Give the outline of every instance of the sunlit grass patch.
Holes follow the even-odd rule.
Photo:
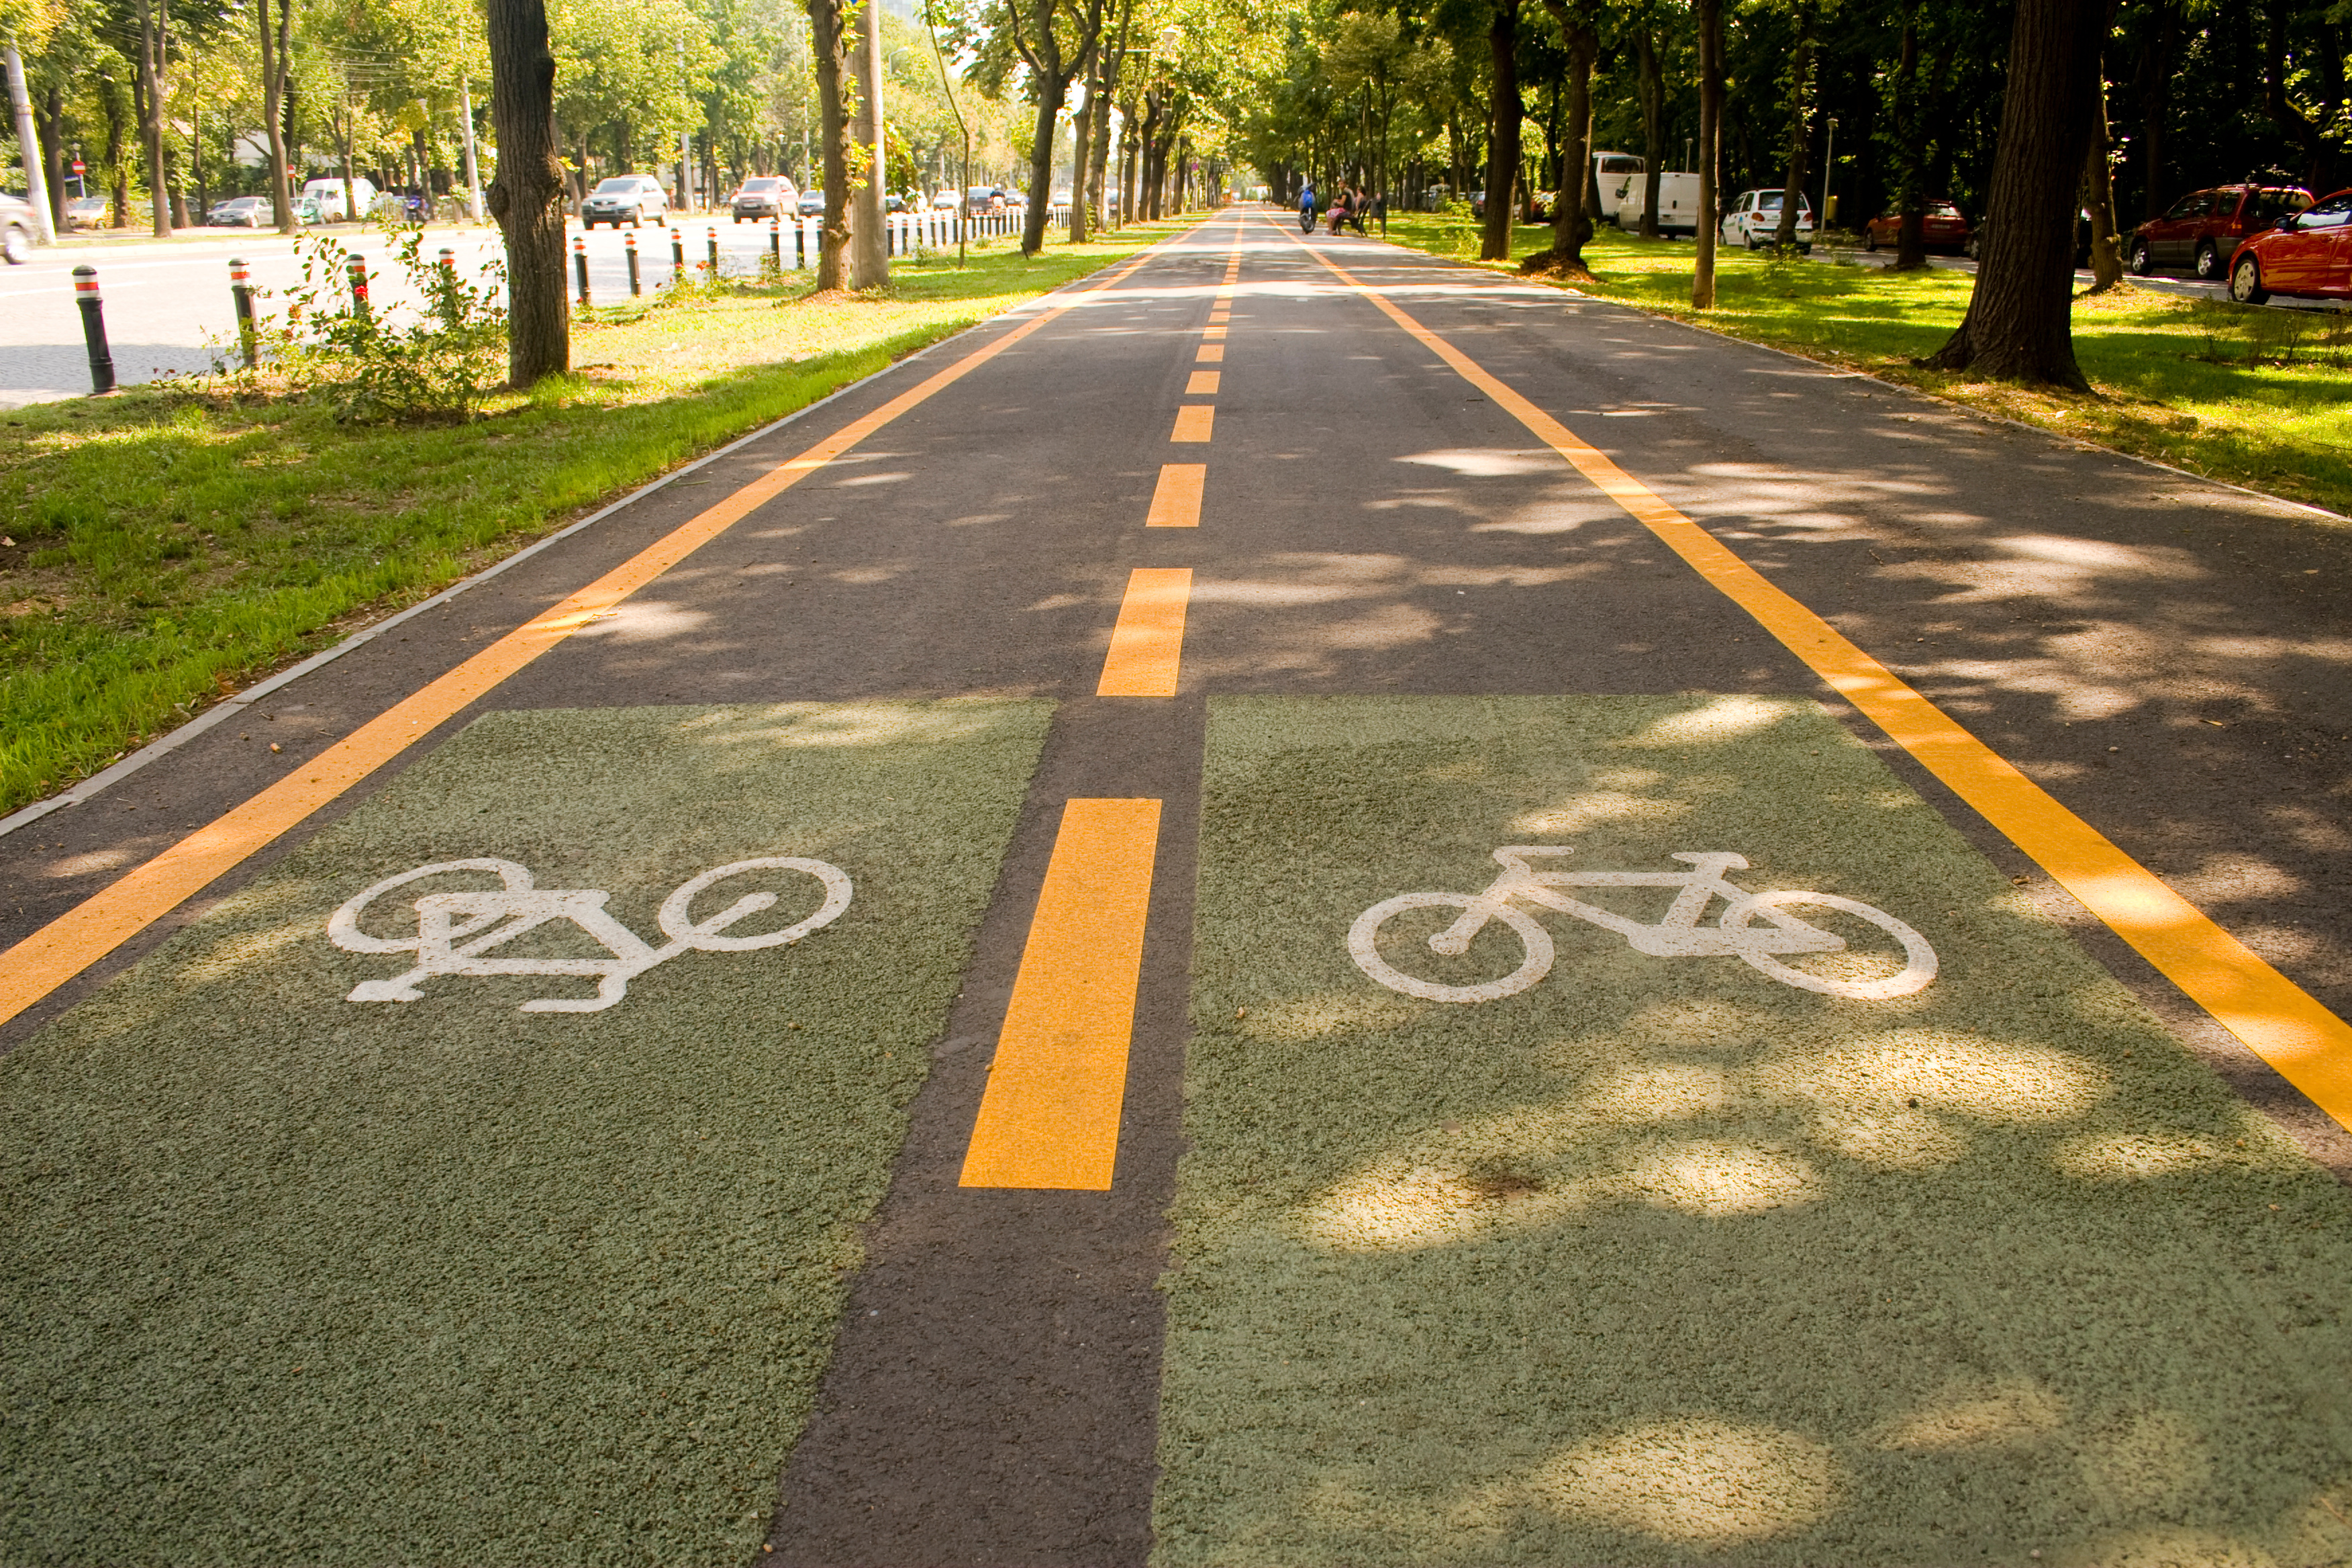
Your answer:
[[[803,279],[604,305],[573,323],[572,375],[493,400],[472,424],[388,427],[337,424],[322,408],[233,395],[230,384],[134,389],[116,398],[38,405],[0,415],[0,811],[59,790],[267,671],[485,565],[625,489],[960,330],[1127,256],[1180,226],[1163,223],[1024,261],[1010,245],[979,246],[961,269],[952,254],[895,263],[892,285],[877,295],[814,297]]]
[[[1646,241],[1605,227],[1586,248],[1595,280],[1582,291],[1882,378],[2026,424],[2336,510],[2352,512],[2352,314],[2246,309],[2133,286],[2076,299],[2073,319],[2076,354],[2095,390],[2089,397],[2046,392],[1917,367],[1959,324],[1975,285],[1972,275],[1945,268],[1908,273],[1835,263],[1826,246],[1810,262],[1727,247],[1718,250],[1717,307],[1699,312],[1689,304],[1694,247],[1688,240]],[[1391,220],[1392,239],[1458,259],[1474,260],[1476,242],[1441,218],[1412,215]],[[1522,226],[1514,241],[1515,258],[1549,247],[1549,229]]]

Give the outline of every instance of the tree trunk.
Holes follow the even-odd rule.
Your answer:
[[[1644,142],[1644,195],[1639,232],[1643,238],[1658,238],[1658,210],[1664,149],[1663,128],[1664,89],[1653,30],[1645,26],[1636,32],[1638,83]]]
[[[487,205],[503,230],[507,260],[510,385],[521,390],[569,368],[569,318],[565,297],[563,180],[552,114],[553,58],[549,49],[544,0],[488,0],[486,27],[492,64],[492,117],[499,154]]]
[[[1516,47],[1518,0],[1494,0],[1489,32],[1491,68],[1490,129],[1481,260],[1509,260],[1515,212],[1514,189],[1521,159],[1521,125],[1524,110],[1517,81]]]
[[[2106,16],[2106,0],[2020,0],[2015,15],[2002,119],[1988,203],[1988,219],[1975,289],[1962,322],[1943,347],[1923,363],[1930,368],[1972,371],[1990,377],[2088,390],[2072,346],[2070,321],[2076,201],[2090,125],[2084,105],[2098,82],[2100,33]]]
[[[1719,171],[1724,100],[1723,48],[1720,0],[1694,0],[1693,12],[1696,27],[1700,76],[1699,194],[1692,300],[1695,310],[1712,310],[1717,300],[1716,261]]]
[[[2090,144],[2085,154],[2083,175],[2083,204],[2091,216],[2091,268],[2094,278],[2091,292],[2105,292],[2122,283],[2124,270],[2115,211],[2109,120],[2105,101],[2105,84],[2103,79],[2095,83],[2092,96]]]
[[[1799,35],[1790,65],[1790,122],[1786,152],[1786,178],[1784,196],[1773,239],[1775,252],[1785,255],[1796,245],[1800,205],[1804,198],[1813,92],[1813,72],[1817,13],[1811,4],[1801,4],[1798,8]]]
[[[128,170],[124,155],[126,125],[122,109],[121,85],[110,77],[100,82],[99,89],[107,120],[107,167],[111,182],[111,227],[119,229],[128,226]]]
[[[818,148],[824,203],[814,284],[820,292],[844,288],[845,253],[848,242],[849,125],[843,100],[845,39],[842,0],[806,0],[812,26],[814,60],[819,102]]]
[[[47,86],[35,103],[47,202],[51,213],[53,235],[67,233],[65,210],[68,198],[66,190],[69,161],[67,136],[66,104],[63,89],[54,84]]]
[[[256,11],[260,47],[264,114],[271,167],[271,187],[278,233],[290,236],[299,228],[294,210],[284,129],[285,86],[290,65],[290,28],[295,0],[279,0],[276,23],[271,20],[270,0],[257,0]]]
[[[1594,230],[1587,211],[1586,193],[1592,183],[1592,105],[1591,80],[1600,42],[1590,14],[1580,3],[1572,8],[1567,0],[1545,0],[1546,6],[1558,21],[1566,42],[1567,144],[1562,154],[1553,207],[1549,263],[1561,270],[1590,275],[1580,250]]]
[[[857,95],[852,128],[857,159],[864,166],[864,179],[856,188],[850,223],[850,287],[862,290],[883,288],[889,280],[889,266],[885,223],[887,176],[886,109],[880,94],[885,78],[881,41],[880,0],[867,0],[858,7],[851,57]]]
[[[165,0],[138,0],[136,10],[140,29],[138,69],[141,88],[141,124],[150,181],[152,234],[166,238],[173,232],[168,189],[169,180],[163,135],[165,79]]]

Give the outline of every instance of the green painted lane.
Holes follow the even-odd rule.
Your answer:
[[[2335,1562],[2352,1552],[2352,1343],[2340,1288],[2352,1264],[2352,1197],[2232,1095],[1879,761],[1807,700],[1690,695],[1614,699],[1233,699],[1212,700],[1201,848],[1194,1007],[1160,1438],[1157,1558],[1164,1563],[2012,1562],[2046,1563]],[[1451,957],[1430,947],[1507,868],[1495,850],[1532,845],[1572,851],[1517,858],[1542,873]],[[1708,875],[1737,889],[1821,892],[1843,900],[1750,901],[1730,929]],[[1674,872],[1694,889],[1568,882],[1571,873]],[[1913,929],[1937,963],[1930,984],[1889,922]],[[1672,900],[1710,893],[1696,920],[1669,918]],[[1675,853],[1744,856],[1694,867]]]
[[[810,1409],[865,1218],[878,1201],[1046,731],[1046,703],[958,701],[499,713],[486,718],[0,1065],[0,1559],[90,1563],[743,1563],[758,1551],[782,1461]],[[806,866],[754,866],[677,896],[704,872],[777,858],[836,868],[849,901],[792,945],[758,942],[827,910],[829,883]],[[392,888],[344,923],[330,917],[373,884],[430,864],[486,861]],[[620,994],[600,1011],[525,1011],[529,1002],[594,1003],[619,974]]]

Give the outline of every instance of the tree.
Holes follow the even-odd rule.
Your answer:
[[[1698,141],[1699,185],[1692,298],[1694,309],[1711,310],[1716,304],[1716,247],[1717,239],[1724,90],[1722,0],[1694,0],[1693,14],[1696,27],[1700,83],[1700,114]]]
[[[1948,341],[1923,363],[1932,368],[1972,371],[1990,377],[2088,390],[2071,344],[2070,317],[2076,199],[2090,127],[2084,105],[2098,84],[2100,37],[2106,18],[2106,0],[2019,0],[2013,21],[2008,79],[1976,285],[1962,321]]]
[[[565,240],[564,181],[555,137],[553,109],[554,68],[543,0],[488,0],[488,29],[492,71],[492,114],[499,147],[497,174],[488,192],[488,205],[504,231],[509,289],[509,384],[520,390],[569,368],[569,321],[563,275]]]
[[[273,25],[270,0],[256,0],[256,18],[260,51],[264,121],[271,163],[271,188],[279,233],[292,235],[299,227],[288,171],[289,158],[284,132],[285,96],[292,53],[292,28],[295,0],[279,0]]]
[[[1520,0],[1491,0],[1488,37],[1490,58],[1490,100],[1485,214],[1480,259],[1508,260],[1516,208],[1514,195],[1522,156],[1521,127],[1525,110],[1518,85],[1516,49]]]
[[[1805,197],[1806,166],[1814,90],[1816,33],[1819,13],[1813,0],[1794,0],[1799,37],[1790,64],[1790,121],[1786,156],[1786,181],[1773,243],[1776,250],[1785,252],[1795,244],[1800,204]]]
[[[1589,277],[1581,248],[1594,230],[1586,197],[1594,179],[1592,78],[1600,46],[1593,0],[1545,0],[1546,6],[1559,24],[1567,45],[1566,89],[1567,134],[1552,209],[1553,241],[1546,257],[1530,258],[1530,268],[1541,263],[1573,275]]]
[[[843,79],[846,64],[847,20],[844,0],[806,0],[812,28],[814,58],[819,101],[818,141],[824,203],[815,284],[820,291],[840,289],[845,282],[844,261],[848,237],[847,203],[850,180],[849,121],[843,98]]]
[[[1011,42],[1029,68],[1037,117],[1030,153],[1029,206],[1024,216],[1022,247],[1024,257],[1041,250],[1050,198],[1056,120],[1066,100],[1068,84],[1098,44],[1106,0],[1005,0],[1004,16]]]

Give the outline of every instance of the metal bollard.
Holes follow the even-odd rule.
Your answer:
[[[670,232],[671,245],[673,255],[673,288],[684,283],[684,257],[682,229],[673,226]]]
[[[770,228],[771,255],[777,270],[781,273],[782,267],[781,252],[781,217],[772,217]]]
[[[232,297],[243,359],[247,369],[257,368],[258,346],[247,263],[241,258],[232,258],[229,261]]]
[[[583,310],[590,308],[591,302],[587,257],[585,251],[584,236],[576,234],[572,237],[572,245],[579,307]]]
[[[438,264],[444,273],[454,279],[456,272],[456,251],[449,247],[441,247],[437,253]]]
[[[715,282],[719,275],[719,243],[715,226],[707,227],[707,247],[709,261],[709,279]]]
[[[115,389],[116,376],[102,318],[102,308],[95,268],[84,263],[73,268],[76,300],[81,313],[94,395],[107,394]]]
[[[635,231],[632,229],[625,237],[625,256],[630,294],[634,297],[641,295],[640,262]]]
[[[366,266],[362,258],[353,256],[349,259],[347,269],[352,301],[352,312],[362,319],[372,315]]]

